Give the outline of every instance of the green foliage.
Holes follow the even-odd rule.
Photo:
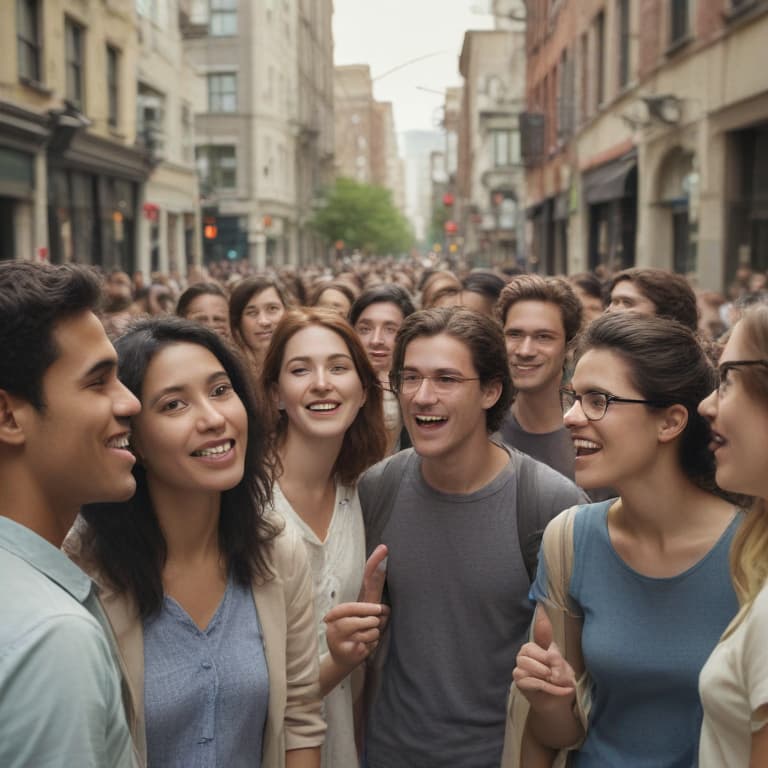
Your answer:
[[[313,217],[312,226],[330,245],[339,240],[344,241],[346,248],[382,255],[393,255],[407,251],[413,242],[413,235],[406,219],[394,205],[389,191],[381,187],[366,184],[347,178],[339,178],[330,192],[327,202]]]
[[[445,237],[444,230],[445,223],[450,219],[449,208],[442,203],[442,201],[438,201],[434,203],[430,225],[430,229],[428,235],[428,241],[424,244],[431,250],[433,243],[442,243]]]

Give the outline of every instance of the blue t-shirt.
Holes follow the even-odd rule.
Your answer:
[[[587,738],[573,761],[576,768],[690,768],[695,765],[702,714],[698,693],[698,678],[700,670],[738,608],[729,573],[729,549],[741,516],[737,516],[714,546],[696,565],[672,578],[651,578],[637,573],[622,560],[610,542],[607,523],[610,501],[580,507],[574,522],[574,561],[569,593],[580,607],[584,617],[582,647],[585,663],[593,684],[593,700]],[[546,575],[542,565],[531,591],[534,600],[546,595]]]

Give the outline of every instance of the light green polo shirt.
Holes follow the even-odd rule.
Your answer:
[[[133,752],[121,696],[120,674],[113,661],[111,647],[100,622],[103,618],[91,580],[59,550],[29,529],[0,516],[0,765],[4,768],[133,768]]]

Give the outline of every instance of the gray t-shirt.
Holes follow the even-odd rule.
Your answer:
[[[526,431],[522,428],[510,409],[507,413],[499,429],[498,435],[505,444],[517,449],[546,464],[570,479],[574,480],[575,474],[574,465],[575,451],[569,430],[563,425],[553,432],[543,433],[534,433]]]
[[[388,546],[387,588],[391,607],[388,652],[368,723],[366,752],[368,768],[426,768],[449,765],[453,768],[497,768],[502,752],[506,699],[517,652],[525,638],[532,613],[528,596],[529,584],[518,541],[516,498],[518,455],[513,453],[507,466],[485,487],[471,494],[446,494],[429,487],[421,475],[421,460],[412,450],[402,474],[395,502],[379,540]],[[585,500],[574,484],[548,467],[540,467],[535,496],[528,512],[536,517],[538,529],[566,507]],[[387,460],[372,468],[360,481],[359,491],[364,513],[378,492],[383,469]],[[380,541],[368,541],[369,550]]]

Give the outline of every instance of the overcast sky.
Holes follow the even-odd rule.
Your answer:
[[[440,94],[449,86],[462,84],[457,64],[466,29],[492,29],[492,16],[482,12],[488,8],[489,0],[334,0],[334,23],[335,65],[369,63],[374,81],[374,96],[377,100],[394,102],[395,128],[399,132],[415,129],[434,130],[443,100]],[[420,57],[424,57],[388,75],[388,71]]]

